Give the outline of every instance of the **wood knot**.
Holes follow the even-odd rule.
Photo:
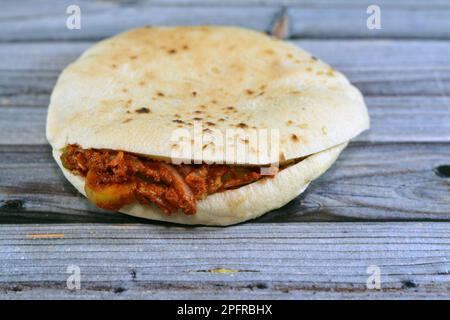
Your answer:
[[[16,199],[18,200],[7,200],[1,205],[0,209],[10,211],[23,209],[23,202],[24,201]]]
[[[402,281],[401,281],[403,289],[404,288],[416,288],[418,285],[414,282],[410,280],[404,280]]]
[[[257,283],[256,286],[257,289],[267,289],[268,287],[266,283]]]
[[[433,170],[437,176],[445,178],[450,178],[450,165],[442,165],[437,167]]]
[[[119,294],[124,292],[128,290],[127,289],[123,287],[114,287],[113,290],[114,293]]]

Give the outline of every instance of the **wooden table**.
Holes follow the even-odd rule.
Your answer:
[[[352,142],[332,168],[308,188],[307,192],[284,207],[252,222],[226,228],[191,228],[144,221],[123,215],[104,212],[90,205],[63,177],[52,158],[45,137],[45,120],[50,93],[61,70],[94,42],[124,30],[139,25],[228,24],[269,31],[280,16],[281,5],[273,0],[218,1],[195,0],[145,1],[76,1],[82,9],[82,30],[65,29],[66,9],[73,1],[30,1],[23,6],[12,0],[3,0],[0,16],[0,297],[8,299],[23,298],[270,298],[450,298],[450,180],[447,166],[450,161],[450,1],[440,0],[375,1],[381,8],[382,30],[369,30],[366,26],[368,1],[351,0],[339,1],[324,0],[286,1],[290,40],[344,72],[363,93],[370,110],[372,129]],[[381,290],[369,290],[366,285],[370,265],[378,266],[381,273]],[[81,290],[69,290],[66,285],[71,265],[79,266],[81,275]]]

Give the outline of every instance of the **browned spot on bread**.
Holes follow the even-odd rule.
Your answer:
[[[139,81],[138,85],[140,86],[144,86],[146,84],[145,81]]]
[[[170,49],[166,52],[169,54],[175,54],[177,51],[174,49]]]
[[[210,126],[215,126],[216,124],[212,122],[209,121],[205,123]]]
[[[203,119],[200,117],[195,117],[191,120],[197,121],[201,121]]]
[[[198,114],[205,113],[201,110],[195,110],[194,113],[196,114]]]
[[[185,122],[179,119],[175,119],[173,120],[172,121],[172,122],[177,123],[184,124]]]
[[[128,118],[123,121],[122,120],[122,124],[123,122],[124,124],[129,122],[133,120],[130,118]]]
[[[248,125],[242,122],[236,125],[236,126],[240,128],[248,128]]]
[[[189,48],[189,46],[185,44],[185,45],[182,46],[183,51],[184,50],[188,50]]]
[[[138,113],[142,114],[143,113],[150,113],[150,109],[148,108],[143,107],[143,108],[136,109],[135,112]]]
[[[136,55],[132,55],[128,57],[130,58],[128,59],[134,60],[138,58],[138,56]]]
[[[121,90],[123,93],[128,93],[128,89],[124,88]]]
[[[289,120],[286,122],[288,126],[293,124],[293,121],[291,120]]]
[[[195,91],[194,90],[191,94],[193,95],[191,96],[195,96],[193,97],[197,96],[197,92]]]
[[[250,89],[246,89],[245,93],[246,91],[246,94],[251,95],[255,94],[254,93],[254,91]]]
[[[286,159],[285,155],[283,154],[285,153],[280,153],[279,156],[279,161],[284,162]]]
[[[291,135],[291,140],[295,142],[298,142],[299,140],[298,136],[294,134]]]
[[[157,92],[157,96],[162,97],[166,96],[165,95],[165,94],[161,92]]]
[[[209,143],[207,144],[206,144],[202,146],[202,150],[206,149],[208,147]]]

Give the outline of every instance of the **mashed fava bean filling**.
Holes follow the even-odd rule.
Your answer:
[[[89,199],[101,208],[115,211],[126,205],[137,201],[142,204],[147,205],[154,204],[168,214],[181,209],[186,215],[195,214],[197,209],[196,202],[205,198],[210,194],[236,188],[253,182],[262,178],[259,166],[209,165],[205,164],[195,165],[186,164],[176,165],[126,152],[106,149],[84,149],[74,143],[65,147],[61,156],[62,165],[74,174],[85,177],[85,190]]]

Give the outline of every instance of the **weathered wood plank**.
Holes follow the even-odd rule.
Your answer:
[[[228,6],[232,5],[243,6],[250,6],[254,5],[265,6],[269,5],[302,6],[319,8],[342,7],[366,6],[373,3],[369,0],[229,0],[225,2],[222,0],[146,0],[153,5],[178,6],[208,5],[221,6]],[[376,5],[389,8],[408,8],[412,9],[427,8],[446,8],[450,7],[450,3],[445,0],[430,0],[426,1],[416,0],[399,0],[395,1],[389,0],[378,0]],[[130,0],[114,0],[118,3],[125,3]]]
[[[450,223],[330,223],[279,224],[248,224],[226,228],[196,228],[168,227],[140,224],[107,225],[103,224],[71,225],[0,225],[0,297],[9,299],[24,298],[169,298],[173,299],[212,298],[254,299],[279,298],[424,298],[449,298],[450,282]],[[67,290],[66,282],[69,276],[66,269],[70,265],[79,266],[81,275],[81,291]],[[372,265],[379,266],[381,274],[381,290],[369,290],[366,286],[368,275],[367,268]]]
[[[445,97],[374,97],[368,96],[366,100],[371,118],[371,130],[356,137],[355,141],[366,142],[450,142],[450,100]],[[42,107],[10,107],[0,106],[0,127],[2,131],[0,138],[0,144],[9,145],[23,144],[38,145],[47,143],[45,136],[46,108]]]
[[[136,298],[191,299],[218,298],[245,299],[260,298],[449,298],[450,286],[450,223],[411,223],[404,220],[450,220],[450,179],[436,175],[433,170],[437,165],[450,164],[450,77],[450,46],[448,42],[427,39],[450,39],[450,2],[441,0],[423,1],[376,1],[382,10],[382,30],[371,31],[366,28],[366,8],[370,1],[286,0],[291,24],[291,36],[306,38],[422,38],[428,41],[317,41],[305,40],[296,42],[341,70],[363,91],[370,109],[373,130],[361,136],[344,153],[335,166],[311,186],[306,193],[286,206],[248,224],[225,228],[186,228],[157,223],[141,224],[142,220],[98,210],[76,193],[64,179],[51,158],[49,146],[45,146],[45,118],[49,95],[60,70],[94,42],[83,40],[97,40],[131,27],[146,24],[232,24],[267,31],[281,3],[274,0],[212,1],[199,0],[81,2],[83,30],[71,31],[65,29],[65,9],[71,2],[41,1],[39,5],[21,5],[3,0],[0,16],[0,74],[0,223],[61,222],[107,222],[111,224],[23,225],[0,225],[0,298]],[[82,290],[74,292],[66,288],[67,266],[73,264],[81,268]],[[367,268],[370,264],[381,267],[382,291],[366,289]],[[403,223],[295,223],[302,221],[337,221],[358,219],[381,220],[403,220]],[[27,43],[27,41],[58,40],[79,40],[73,43]],[[414,21],[413,27],[403,21]]]
[[[355,85],[361,88],[365,96],[390,95],[388,96],[409,95],[446,96],[450,95],[450,43],[446,41],[410,41],[366,40],[305,40],[293,42],[323,59],[339,70],[345,73]],[[94,42],[68,43],[47,43],[28,43],[0,44],[0,105],[21,105],[44,106],[48,105],[48,98],[58,75],[64,67],[74,60]]]
[[[450,43],[440,41],[296,41],[295,43],[309,50],[349,76],[350,80],[361,89],[366,98],[372,118],[372,128],[371,133],[358,137],[359,141],[450,141],[450,100],[448,96],[450,92]],[[0,124],[3,130],[0,140],[1,144],[45,144],[45,116],[50,94],[59,72],[92,43],[72,43],[4,44],[0,45]]]
[[[198,2],[165,3],[161,1],[142,1],[136,2],[122,1],[98,2],[78,1],[82,12],[82,30],[70,30],[66,28],[65,21],[67,17],[66,8],[74,2],[68,1],[40,1],[39,6],[29,5],[18,5],[13,1],[8,1],[2,5],[3,9],[0,18],[0,41],[50,40],[75,39],[100,39],[133,27],[144,25],[178,25],[225,24],[252,28],[263,31],[268,31],[270,23],[282,3],[271,1],[256,5],[252,2],[212,3],[204,1]],[[373,2],[367,1],[323,1],[318,3],[310,1],[286,2],[291,22],[291,36],[296,37],[334,37],[343,38],[356,37],[437,38],[449,39],[450,35],[450,6],[441,1],[435,1],[427,5],[419,5],[420,1],[397,2],[393,4],[387,1],[377,2],[382,11],[382,28],[378,30],[369,30],[366,25],[367,16],[366,9]],[[412,25],[403,21],[415,21]]]
[[[224,7],[235,6],[245,7],[252,6],[284,6],[301,7],[328,8],[332,7],[341,8],[360,6],[367,6],[373,3],[369,0],[229,0],[225,1],[221,0],[142,0],[138,1],[122,0],[112,0],[110,6],[128,6],[143,5],[147,6],[151,5],[156,6],[175,7],[210,6]],[[430,0],[426,1],[416,0],[399,0],[395,1],[389,0],[378,0],[377,5],[388,8],[405,8],[414,9],[433,8],[437,9],[450,7],[450,3],[446,0]],[[33,13],[40,14],[55,10],[54,3],[50,0],[40,0],[42,5],[31,10],[30,8],[23,8],[17,5],[16,1],[12,0],[3,0],[3,6],[7,12],[4,16],[9,16],[11,11],[21,15]],[[85,3],[89,5],[89,1],[85,0],[81,0],[76,2],[83,4]],[[100,5],[98,4],[93,4],[94,7]]]
[[[392,220],[413,220],[417,219],[450,220],[450,179],[436,175],[434,169],[438,166],[450,163],[450,143],[399,143],[385,144],[353,143],[346,149],[337,162],[326,174],[312,184],[304,194],[287,205],[255,221],[265,223],[273,222],[326,221],[349,219]],[[6,223],[17,222],[110,222],[137,221],[136,219],[102,211],[89,204],[87,200],[78,195],[74,188],[65,180],[51,157],[49,146],[0,146],[0,222]]]

